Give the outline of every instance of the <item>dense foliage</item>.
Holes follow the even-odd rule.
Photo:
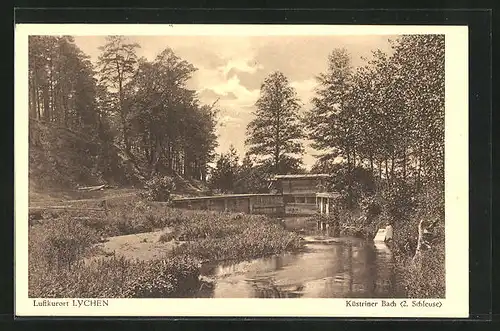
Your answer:
[[[145,185],[144,190],[141,195],[145,199],[149,201],[160,201],[164,202],[169,201],[170,195],[175,188],[175,183],[171,177],[167,176],[163,176],[155,175],[150,179],[146,181]]]
[[[240,229],[235,230],[236,234],[216,239],[205,239],[186,244],[178,247],[174,252],[197,257],[204,260],[212,261],[233,259],[234,260],[255,258],[280,253],[284,251],[292,251],[300,248],[301,244],[298,236],[290,232],[287,232],[277,225],[268,225],[260,224],[259,226],[251,228],[240,226]]]
[[[239,168],[239,158],[236,151],[232,145],[227,153],[222,153],[217,156],[216,163],[215,167],[211,174],[210,183],[213,188],[218,190],[223,193],[233,192],[235,190],[236,182],[238,178]]]
[[[380,179],[392,180],[399,178],[407,182],[412,182],[417,188],[424,184],[433,183],[440,185],[444,184],[444,35],[413,35],[401,37],[392,43],[393,52],[389,55],[379,51],[373,52],[373,59],[364,66],[354,69],[350,63],[350,56],[345,49],[335,49],[329,57],[327,73],[319,75],[317,96],[313,100],[314,106],[308,114],[306,121],[310,138],[318,150],[322,151],[321,162],[330,161],[341,159],[346,163],[349,171],[359,166],[368,168]]]

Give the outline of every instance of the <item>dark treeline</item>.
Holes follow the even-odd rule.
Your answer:
[[[168,47],[152,61],[137,57],[136,51],[140,45],[129,43],[125,37],[111,36],[101,48],[98,63],[94,67],[88,57],[76,46],[72,37],[32,36],[29,41],[29,108],[32,121],[30,136],[34,136],[39,122],[68,130],[86,142],[82,148],[74,153],[93,160],[91,176],[122,183],[137,179],[148,178],[155,174],[178,175],[205,181],[216,144],[216,110],[213,105],[201,105],[195,92],[187,88],[186,82],[196,70],[194,66],[176,56]],[[43,137],[48,140],[46,145],[58,145],[50,141],[61,137]],[[74,154],[75,166],[82,157]],[[37,142],[33,137],[29,141]]]
[[[319,86],[306,122],[310,139],[314,142],[313,146],[324,153],[315,167],[315,171],[325,171],[337,158],[341,158],[350,171],[358,167],[367,168],[380,179],[412,181],[417,188],[425,181],[440,184],[444,183],[444,36],[436,35],[420,35],[416,36],[403,36],[392,42],[392,54],[388,55],[380,51],[373,52],[373,58],[366,66],[355,69],[351,66],[349,54],[343,49],[336,49],[331,53],[328,63],[328,71],[318,77]]]

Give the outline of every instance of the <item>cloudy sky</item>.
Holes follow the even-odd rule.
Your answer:
[[[198,69],[189,82],[189,87],[197,90],[202,102],[212,104],[218,97],[220,110],[218,131],[219,137],[218,153],[226,151],[232,143],[243,157],[245,150],[244,142],[246,126],[253,117],[254,105],[259,96],[260,85],[266,76],[277,69],[286,75],[297,92],[298,96],[304,104],[303,111],[309,108],[316,84],[315,77],[326,69],[328,55],[334,48],[345,47],[352,56],[353,66],[363,65],[362,57],[371,58],[371,50],[380,49],[386,51],[390,49],[388,41],[396,36],[369,35],[365,36],[354,36],[197,36],[151,36],[129,37],[130,41],[139,43],[141,47],[137,54],[151,60],[160,52],[169,46],[177,55],[193,64]],[[99,53],[98,47],[105,43],[105,36],[75,36],[75,43],[95,62]],[[315,151],[308,147],[303,159],[308,169],[313,164]]]

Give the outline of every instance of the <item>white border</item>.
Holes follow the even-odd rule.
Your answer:
[[[17,316],[241,316],[340,317],[468,317],[469,298],[468,255],[468,95],[468,30],[466,26],[402,26],[266,25],[174,25],[56,24],[18,24],[15,28],[15,249],[15,312]],[[111,34],[128,35],[218,35],[222,36],[257,35],[383,35],[406,34],[446,34],[446,104],[445,125],[446,221],[454,225],[446,227],[446,299],[439,300],[443,305],[439,308],[401,308],[400,303],[405,300],[395,300],[398,304],[396,308],[384,307],[369,308],[359,307],[346,307],[345,299],[289,299],[277,301],[273,299],[110,299],[108,307],[35,307],[28,295],[28,122],[28,35],[107,35]],[[412,300],[406,300],[410,306]]]

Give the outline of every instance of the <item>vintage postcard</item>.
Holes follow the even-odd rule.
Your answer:
[[[466,26],[166,25],[19,24],[15,28],[15,304],[16,316],[171,316],[402,317],[468,317],[468,31]]]

